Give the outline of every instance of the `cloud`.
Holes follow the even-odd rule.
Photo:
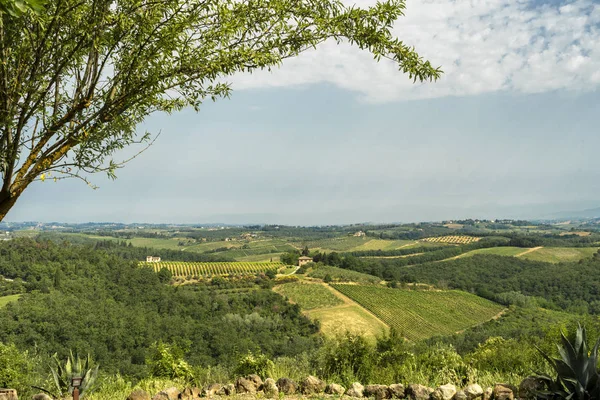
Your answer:
[[[231,79],[234,89],[292,86],[325,82],[356,92],[366,101],[374,102],[471,95],[501,91],[523,93],[538,93],[563,89],[578,91],[595,90],[600,84],[600,5],[590,0],[576,0],[560,4],[537,4],[523,0],[432,0],[414,1],[408,0],[406,14],[396,22],[394,33],[406,43],[414,45],[419,53],[444,70],[443,78],[436,83],[414,84],[389,61],[375,62],[370,54],[346,44],[327,42],[315,50],[308,51],[296,58],[285,61],[282,67],[271,72],[259,71],[252,74],[238,74]],[[368,6],[372,1],[359,0],[358,6]]]

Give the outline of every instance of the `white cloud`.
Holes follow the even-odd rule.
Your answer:
[[[392,62],[384,61],[376,63],[370,55],[346,44],[339,45],[329,42],[294,59],[287,60],[282,67],[271,72],[260,71],[251,75],[241,74],[233,78],[234,89],[289,86],[322,82],[332,83],[342,88],[355,91],[368,101],[379,102],[407,99],[440,97],[452,95],[474,95],[487,92],[506,91],[534,93],[563,89],[578,91],[595,90],[600,83],[600,5],[591,0],[574,0],[562,5],[536,5],[524,0],[423,0],[419,2],[408,0],[406,15],[397,21],[393,32],[406,43],[416,46],[419,53],[436,65],[441,65],[444,71],[442,79],[436,83],[414,84],[397,70]],[[357,6],[367,6],[373,1],[359,0]]]

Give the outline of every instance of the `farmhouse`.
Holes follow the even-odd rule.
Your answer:
[[[147,256],[146,261],[147,262],[161,262],[161,257],[157,256]]]
[[[365,232],[361,231],[359,231],[353,234],[355,235],[352,236],[357,237],[364,237],[366,235]]]
[[[313,258],[312,257],[302,256],[303,257],[299,257],[298,262],[298,266],[302,266],[310,262],[313,262]]]

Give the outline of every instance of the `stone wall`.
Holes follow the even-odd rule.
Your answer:
[[[419,400],[531,400],[535,399],[535,391],[542,389],[541,382],[533,377],[527,378],[517,387],[500,383],[484,389],[479,384],[471,384],[461,388],[451,384],[442,385],[436,388],[432,388],[418,384],[410,384],[406,387],[402,384],[382,385],[375,384],[365,385],[355,382],[347,388],[335,383],[327,383],[314,376],[309,376],[298,383],[288,378],[281,378],[276,381],[270,377],[264,381],[257,375],[250,375],[236,379],[235,383],[223,384],[216,383],[208,385],[204,388],[190,387],[181,391],[174,387],[168,388],[153,395],[140,389],[135,390],[125,399],[114,400],[192,400],[202,398],[223,397],[236,395],[261,398],[279,398],[287,396],[317,396],[330,395],[338,398],[343,395],[349,398],[368,398],[377,400],[394,399]],[[0,389],[0,400],[18,400],[16,391],[11,389]],[[48,396],[41,394],[33,396],[33,400],[48,400]]]

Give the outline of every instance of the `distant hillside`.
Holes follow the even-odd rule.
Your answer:
[[[564,211],[548,215],[545,219],[567,220],[572,219],[591,219],[600,218],[600,206],[595,208],[575,211]]]

